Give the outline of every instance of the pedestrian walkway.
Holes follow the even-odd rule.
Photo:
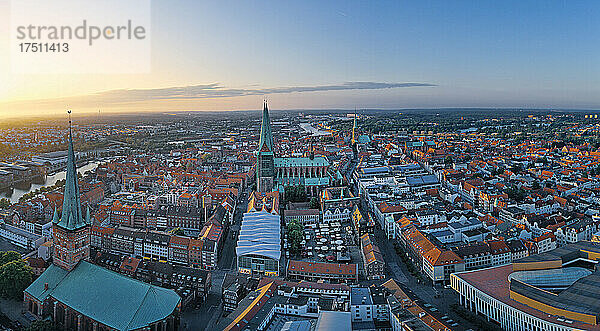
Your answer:
[[[408,284],[410,282],[409,281],[400,267],[397,263],[393,261],[388,263],[389,267],[393,274],[395,280],[404,284]]]

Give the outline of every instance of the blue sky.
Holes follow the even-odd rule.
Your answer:
[[[152,1],[152,73],[143,75],[88,77],[45,77],[42,81],[60,80],[60,89],[50,90],[41,99],[77,97],[84,107],[85,95],[114,90],[125,97],[124,89],[137,89],[136,98],[146,89],[180,87],[214,84],[226,89],[253,90],[340,85],[350,82],[401,84],[410,82],[436,85],[432,86],[278,93],[268,96],[278,108],[348,108],[361,107],[384,108],[429,107],[501,107],[600,108],[600,1],[458,1]],[[201,97],[191,101],[161,99],[158,103],[151,97],[139,106],[155,110],[170,106],[174,109],[204,110],[221,109],[253,109],[259,107],[262,96],[257,93],[249,96]],[[15,99],[39,99],[22,91],[11,96]],[[28,84],[16,84],[25,90]],[[102,103],[97,97],[93,102]]]

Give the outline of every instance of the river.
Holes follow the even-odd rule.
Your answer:
[[[310,133],[313,136],[326,136],[331,135],[331,133],[327,131],[322,130],[311,125],[313,124],[310,123],[300,123],[300,127],[306,132]]]
[[[52,186],[59,180],[65,179],[66,175],[66,171],[63,171],[47,176],[45,180],[38,178],[30,182],[25,182],[17,184],[12,188],[0,189],[0,198],[5,198],[10,199],[11,203],[15,203],[19,201],[19,198],[25,194],[45,186]],[[98,166],[98,162],[92,162],[78,168],[78,172],[83,174],[88,171],[93,170]]]

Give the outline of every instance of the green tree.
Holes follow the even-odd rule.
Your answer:
[[[298,254],[301,248],[301,242],[303,239],[303,232],[299,230],[294,230],[289,233],[289,237],[291,250],[294,254]]]
[[[285,193],[285,200],[288,202],[304,202],[308,201],[308,198],[306,192],[305,186],[300,184],[301,185],[291,186],[286,186],[284,191]]]
[[[8,251],[4,252],[0,252],[0,266],[2,266],[10,262],[14,261],[21,260],[21,256],[18,252],[14,251]]]
[[[186,234],[185,233],[182,229],[178,227],[179,228],[173,228],[175,229],[171,230],[171,234],[176,235],[182,236]]]
[[[521,189],[514,187],[512,187],[505,191],[507,192],[508,197],[519,202],[523,200],[525,197],[525,193],[523,189]]]
[[[288,231],[288,238],[291,252],[294,254],[298,254],[301,249],[301,242],[304,236],[303,229],[303,225],[296,221],[289,222],[287,227]]]
[[[318,200],[317,197],[312,197],[310,201],[310,206],[308,206],[312,209],[320,209],[320,205]]]
[[[0,209],[8,209],[11,205],[9,200],[5,198],[1,198],[0,201]]]
[[[513,165],[510,169],[510,171],[514,173],[518,173],[522,171],[522,166],[520,164],[517,164]]]
[[[448,155],[448,157],[447,155],[444,161],[445,165],[451,165],[453,163],[453,159],[452,156]]]
[[[303,230],[303,226],[297,221],[292,221],[288,223],[288,231],[301,230]]]
[[[22,260],[15,260],[0,266],[0,296],[17,300],[22,300],[23,296],[23,291],[31,284],[33,277],[32,269]]]

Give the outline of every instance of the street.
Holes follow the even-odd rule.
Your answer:
[[[213,330],[222,317],[221,296],[223,279],[226,273],[236,272],[236,266],[235,249],[237,240],[237,236],[243,215],[247,210],[248,198],[248,188],[241,192],[239,204],[238,202],[232,223],[227,235],[224,239],[223,247],[219,250],[218,266],[216,270],[211,271],[212,281],[211,289],[205,301],[196,309],[192,306],[182,313],[181,324],[183,330],[204,330],[208,331]]]
[[[13,244],[9,241],[3,238],[0,238],[0,252],[7,251],[15,251],[21,254],[25,254],[31,252],[31,251],[15,245]]]
[[[455,312],[450,309],[450,304],[458,304],[458,298],[456,292],[451,289],[447,289],[441,286],[432,286],[429,280],[425,281],[425,284],[418,283],[416,278],[408,271],[407,267],[396,253],[392,239],[388,240],[382,230],[376,229],[375,234],[376,240],[382,254],[386,263],[386,272],[389,278],[393,278],[412,300],[416,300],[422,308],[441,321],[444,321],[443,316],[446,315],[453,321],[459,324],[458,326],[452,326],[452,330],[460,330],[477,329],[474,325],[458,316]],[[430,307],[424,306],[426,304],[432,305]]]

